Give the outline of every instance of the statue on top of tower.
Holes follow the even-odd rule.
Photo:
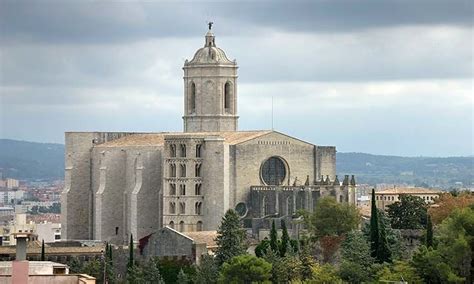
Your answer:
[[[212,22],[208,22],[208,24],[209,32],[212,28],[212,25],[215,24],[211,21]]]

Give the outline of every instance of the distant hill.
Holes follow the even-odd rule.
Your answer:
[[[455,157],[441,158],[419,157],[407,157],[375,155],[360,153],[337,153],[337,169],[339,175],[350,174],[356,175],[357,182],[373,184],[380,183],[404,183],[422,186],[434,186],[447,188],[455,185],[456,182],[462,182],[465,186],[474,183],[474,157]],[[64,145],[60,144],[27,142],[5,139],[0,139],[0,166],[5,177],[10,177],[20,179],[56,179],[64,177]]]
[[[337,153],[337,170],[340,175],[347,174],[355,174],[357,178],[357,183],[367,183],[371,184],[382,183],[405,183],[420,186],[429,186],[447,188],[454,186],[456,182],[461,182],[466,186],[471,185],[474,181],[474,157],[448,157],[444,158],[422,157],[407,157],[375,155],[360,153]]]
[[[64,176],[64,145],[60,144],[44,143],[29,142],[6,139],[0,139],[0,170],[3,174],[4,177],[19,179],[26,179],[30,180],[35,179],[45,179],[49,180],[56,179],[62,179]]]

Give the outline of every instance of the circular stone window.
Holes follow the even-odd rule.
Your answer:
[[[243,202],[241,202],[237,204],[235,208],[236,211],[240,217],[245,217],[247,213],[247,207],[245,203]]]
[[[263,164],[261,168],[261,177],[265,184],[270,185],[281,185],[286,177],[286,169],[285,162],[281,158],[277,157],[271,157],[266,160]]]

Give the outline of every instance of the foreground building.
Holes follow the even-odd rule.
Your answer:
[[[62,197],[62,239],[95,239],[120,244],[127,243],[131,233],[139,240],[167,226],[181,232],[216,230],[225,212],[233,207],[251,227],[253,220],[270,216],[289,216],[301,208],[312,211],[318,198],[325,195],[332,195],[340,202],[355,202],[355,180],[346,176],[341,182],[336,175],[336,147],[315,145],[273,130],[249,131],[238,131],[237,63],[228,59],[224,51],[216,46],[214,34],[209,30],[205,37],[205,46],[196,51],[193,59],[184,63],[184,132],[134,133],[100,132],[68,132],[65,136],[65,187]]]

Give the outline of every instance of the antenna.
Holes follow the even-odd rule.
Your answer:
[[[272,95],[271,106],[271,129],[273,132],[274,128],[274,108],[273,101],[273,97]]]

